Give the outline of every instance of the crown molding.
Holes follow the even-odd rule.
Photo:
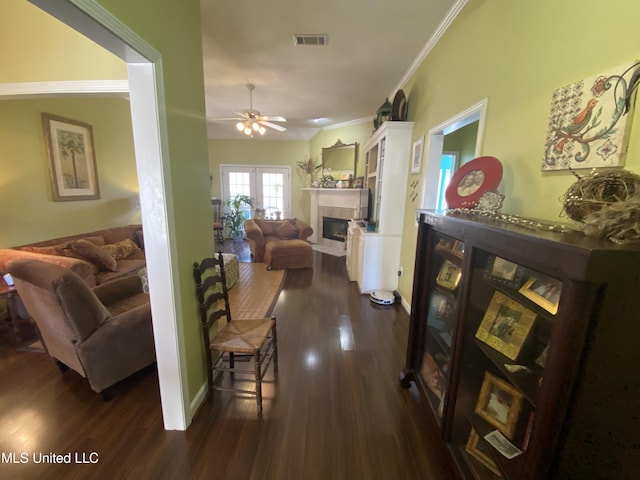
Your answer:
[[[467,3],[469,0],[457,0],[447,13],[447,14],[411,65],[407,71],[403,76],[396,87],[392,92],[388,98],[392,98],[398,90],[402,89],[406,84],[411,76],[413,76],[418,68],[426,58],[431,51]]]
[[[128,80],[81,80],[77,81],[58,81],[38,82],[8,83],[0,84],[0,98],[6,99],[17,98],[25,98],[41,96],[89,95],[114,96],[128,96],[129,92],[129,85]]]
[[[322,127],[322,130],[331,130],[344,127],[352,126],[364,123],[370,122],[373,120],[373,116],[370,116],[362,118],[334,124]]]

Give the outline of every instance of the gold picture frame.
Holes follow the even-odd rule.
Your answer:
[[[524,395],[510,384],[488,372],[485,372],[483,382],[478,397],[474,411],[477,415],[496,428],[508,438],[512,439],[524,401]]]
[[[481,441],[480,436],[472,426],[465,448],[465,451],[473,457],[480,463],[500,478],[503,478],[501,473],[496,464],[491,457],[487,446]]]
[[[448,290],[455,290],[459,283],[461,276],[462,271],[461,267],[448,260],[445,260],[442,265],[438,274],[436,278],[436,284]]]
[[[521,294],[543,308],[554,316],[557,312],[562,289],[562,283],[554,278],[539,274],[535,274],[525,282],[519,290]]]
[[[475,336],[480,340],[504,355],[511,360],[516,360],[536,318],[535,313],[499,291],[495,291]]]
[[[100,195],[92,128],[89,124],[42,112],[42,118],[46,151],[48,156],[52,188],[52,196],[54,201],[66,201],[99,199]]]

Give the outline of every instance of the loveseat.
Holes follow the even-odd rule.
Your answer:
[[[265,254],[267,245],[271,242],[277,243],[285,248],[288,243],[292,245],[298,244],[302,241],[306,242],[307,238],[313,234],[313,229],[301,220],[294,218],[289,219],[279,220],[248,219],[244,223],[244,227],[246,236],[249,241],[251,252],[254,262],[265,262]],[[305,264],[305,267],[310,266]]]
[[[86,282],[89,287],[103,284],[113,280],[135,274],[145,267],[144,241],[141,224],[134,224],[125,226],[115,227],[43,241],[11,248],[0,249],[0,273],[7,274],[9,264],[16,260],[23,259],[34,259],[61,266],[70,269]]]

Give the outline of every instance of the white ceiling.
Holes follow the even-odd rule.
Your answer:
[[[371,117],[388,96],[390,101],[414,63],[424,52],[426,47],[459,10],[467,0],[297,0],[201,0],[202,26],[206,105],[209,138],[248,138],[236,130],[234,121],[214,121],[213,118],[230,117],[249,108],[249,92],[245,84],[254,83],[253,108],[265,115],[280,115],[286,117],[287,132],[281,133],[269,128],[263,138],[275,140],[309,140],[322,127]],[[293,34],[328,34],[328,46],[294,46]]]

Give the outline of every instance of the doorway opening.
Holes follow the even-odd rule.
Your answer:
[[[163,170],[163,158],[168,158],[168,143],[166,139],[166,119],[163,101],[163,74],[159,64],[162,55],[106,10],[97,8],[94,1],[52,2],[45,0],[30,0],[33,4],[87,38],[127,62],[133,136],[140,195],[143,228],[145,232],[145,251],[148,277],[153,286],[151,303],[158,375],[164,427],[169,430],[185,430],[194,414],[190,409],[187,394],[186,376],[182,374],[186,367],[182,364],[176,314],[174,269],[171,253],[168,209]],[[144,211],[153,211],[153,216],[145,216]]]
[[[441,209],[445,207],[444,200],[444,193],[453,172],[463,164],[479,155],[484,128],[488,99],[483,99],[482,101],[435,127],[429,131],[426,158],[426,165],[424,178],[422,208],[429,209]],[[445,153],[450,154],[454,152],[459,155],[452,164],[452,158],[445,158]]]

